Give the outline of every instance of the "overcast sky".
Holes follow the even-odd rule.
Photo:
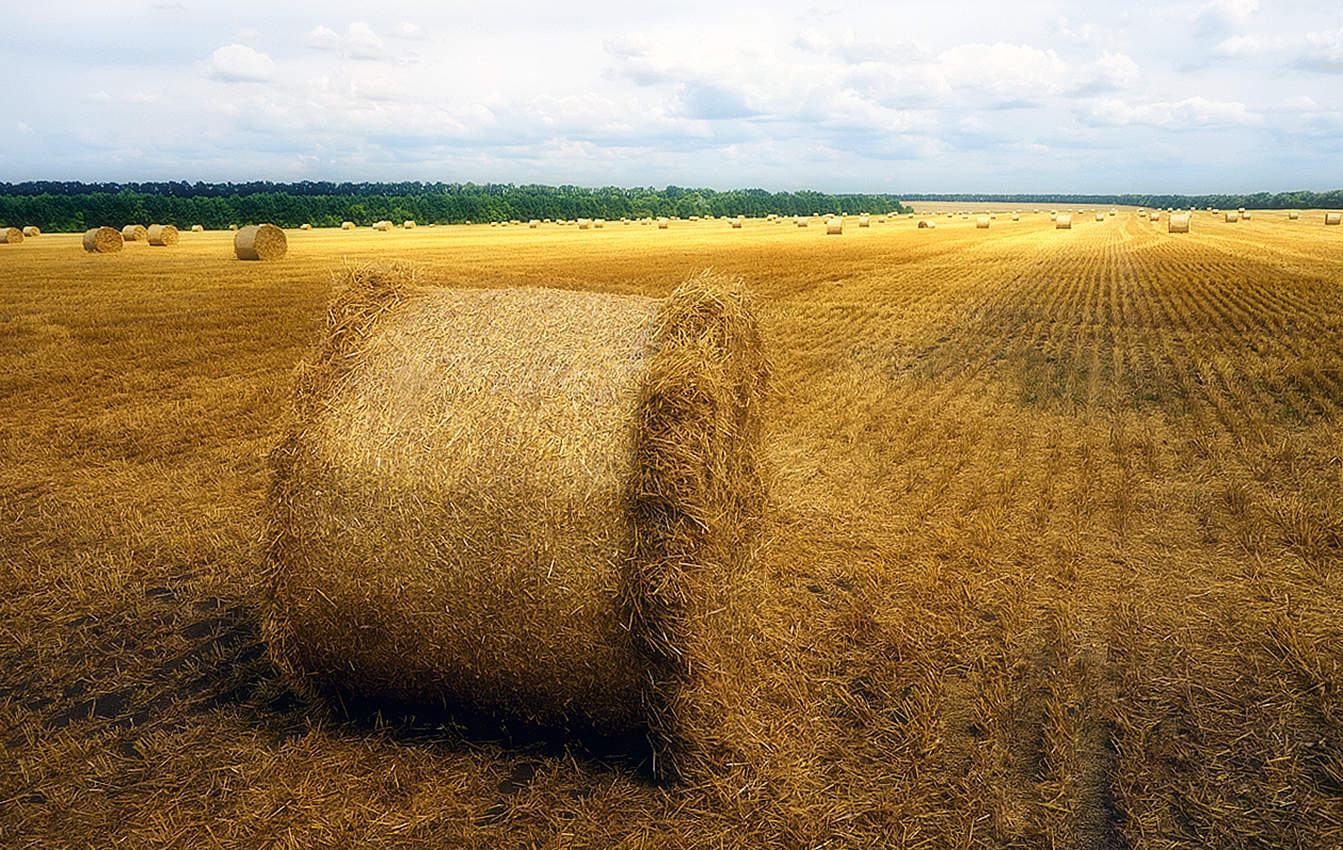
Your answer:
[[[1343,0],[1208,0],[1087,4],[1064,1],[795,3],[784,0],[494,3],[212,3],[106,0],[98,3],[21,3],[8,6],[0,36],[0,180],[424,180],[734,187],[915,192],[1216,192],[1343,188]]]

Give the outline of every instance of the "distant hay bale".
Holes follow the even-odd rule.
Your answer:
[[[593,229],[603,229],[605,224],[605,220],[599,218],[593,220],[592,225]]]
[[[1108,212],[1109,216],[1113,217],[1117,215],[1117,211],[1116,209],[1112,209]]]
[[[1056,221],[1057,219],[1057,213],[1051,212],[1050,215],[1050,220],[1052,221]]]
[[[228,228],[229,231],[238,231],[239,229],[238,225],[236,224],[230,224]]]
[[[36,226],[29,225],[22,228],[22,235],[26,238],[33,238],[41,235],[40,229]]]
[[[1103,213],[1095,213],[1095,220],[1099,222],[1103,222],[1106,217]]]
[[[1171,214],[1168,218],[1168,232],[1173,233],[1188,233],[1190,230],[1191,216],[1189,213]]]
[[[1226,211],[1224,221],[1227,223],[1236,223],[1239,219],[1239,213],[1232,211]]]
[[[303,223],[297,228],[301,231],[306,231],[311,230],[311,223]]]
[[[375,231],[386,232],[390,231],[391,225],[390,221],[381,220],[374,223],[372,227]]]
[[[0,229],[0,243],[9,244],[20,244],[24,239],[24,233],[19,227],[6,227]]]
[[[1300,217],[1300,213],[1297,211],[1289,211],[1287,216],[1289,220],[1298,220]]]
[[[1252,216],[1252,212],[1246,211],[1240,213],[1242,220],[1251,220]]]
[[[417,225],[415,220],[409,219],[403,221],[402,228],[408,230],[415,229]]]
[[[923,219],[918,222],[917,229],[936,229],[936,221],[929,219]]]
[[[1019,221],[1020,219],[1020,214],[1018,213],[1013,213],[1011,217],[1012,222],[1013,221]]]
[[[991,221],[988,216],[981,216],[976,219],[976,229],[989,229]]]
[[[141,241],[146,241],[148,237],[148,229],[143,225],[133,224],[123,226],[121,231],[124,242]]]
[[[1325,215],[1325,226],[1337,226],[1343,223],[1343,213],[1337,212],[1327,212]]]
[[[858,219],[858,228],[870,228],[870,217],[867,215],[861,215]]]
[[[1072,216],[1069,214],[1058,214],[1055,220],[1056,229],[1071,229],[1072,221]]]
[[[659,217],[657,220],[657,229],[669,229],[669,220],[664,217]]]
[[[87,230],[82,237],[82,242],[84,250],[91,253],[114,253],[122,250],[124,241],[122,232],[113,227],[104,226]]]
[[[341,230],[351,230],[355,229],[355,224],[351,221],[343,221],[341,225]]]
[[[827,235],[840,235],[843,231],[843,219],[836,217],[827,220],[826,225],[826,231]]]
[[[191,232],[196,233],[203,232],[204,230],[203,226],[199,224],[196,224],[191,226]]]
[[[742,229],[743,225],[743,219],[739,217],[738,218],[734,218],[729,221],[730,227],[733,229]]]
[[[287,250],[287,241],[283,230],[271,224],[249,225],[239,230],[234,239],[235,253],[238,259],[270,261],[283,258]]]
[[[273,475],[267,507],[262,631],[273,661],[302,692],[334,700],[462,707],[549,728],[623,735],[647,731],[680,773],[695,773],[734,747],[711,707],[716,664],[732,640],[724,610],[751,563],[767,498],[760,435],[767,371],[754,306],[741,284],[704,275],[690,278],[664,299],[559,290],[421,288],[404,268],[352,271],[330,309],[324,336],[298,370],[289,420],[271,458]]]
[[[1160,213],[1155,211],[1154,211],[1149,214],[1149,221],[1156,222],[1160,220]]]
[[[536,219],[530,219],[528,225],[530,229],[538,229],[540,225],[540,221]]]
[[[172,246],[179,243],[179,230],[171,224],[165,225],[150,225],[147,231],[147,241],[152,246]]]
[[[590,219],[584,218],[579,218],[577,221],[577,225],[580,230],[586,230],[590,228],[591,224]]]
[[[808,228],[810,219],[803,216],[799,216],[795,218],[797,228]]]

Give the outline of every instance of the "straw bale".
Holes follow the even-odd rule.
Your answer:
[[[105,226],[87,230],[83,235],[82,242],[84,250],[91,253],[114,253],[122,250],[124,240],[121,231],[112,227]]]
[[[666,217],[661,217],[657,219],[657,225],[658,229],[669,229],[669,221]]]
[[[36,226],[30,226],[22,227],[22,235],[26,238],[36,237],[41,235],[40,229]]]
[[[603,229],[605,224],[605,220],[599,218],[593,220],[592,225],[593,229]]]
[[[203,232],[204,230],[203,226],[199,224],[196,224],[191,226],[191,232],[196,233]]]
[[[148,237],[148,229],[143,225],[133,224],[123,226],[121,233],[125,242],[138,241],[146,241]]]
[[[1072,221],[1072,216],[1069,214],[1058,214],[1055,220],[1056,229],[1071,229]]]
[[[1337,212],[1327,212],[1325,215],[1325,226],[1335,226],[1343,224],[1343,213]]]
[[[19,227],[7,227],[5,228],[0,228],[0,243],[9,244],[18,244],[22,242],[24,238],[24,233]]]
[[[229,231],[238,231],[239,229],[238,225],[236,224],[230,224],[228,228]]]
[[[1173,233],[1188,233],[1190,230],[1191,214],[1187,213],[1177,213],[1168,216],[1168,232]]]
[[[355,224],[351,221],[343,221],[341,225],[341,230],[351,230],[355,229]]]
[[[1149,214],[1149,221],[1155,222],[1160,220],[1160,213],[1155,211],[1154,211]]]
[[[298,229],[302,231],[306,231],[311,230],[312,227],[310,223],[302,223]]]
[[[1106,216],[1102,213],[1099,212],[1095,214],[1095,221],[1101,222],[1105,220]]]
[[[1251,212],[1246,211],[1240,213],[1242,220],[1251,220],[1252,216]]]
[[[283,230],[271,224],[249,225],[238,231],[234,239],[235,255],[242,260],[277,260],[285,256],[287,249],[287,241]]]
[[[408,219],[403,221],[402,229],[415,229],[417,225],[415,220]]]
[[[1239,221],[1239,213],[1232,211],[1227,211],[1225,214],[1224,221],[1228,223],[1233,223]]]
[[[536,219],[530,219],[528,225],[530,229],[538,229],[540,225],[540,221]]]
[[[647,732],[682,773],[719,761],[726,738],[702,689],[725,640],[718,611],[746,573],[759,536],[766,489],[760,441],[760,412],[767,376],[754,308],[741,283],[703,275],[684,281],[666,300],[562,290],[421,288],[405,267],[348,271],[345,287],[329,310],[325,336],[298,370],[291,417],[274,452],[266,528],[267,600],[262,625],[273,660],[305,693],[346,703],[446,706],[571,732],[611,735]]]
[[[740,217],[730,219],[729,224],[732,229],[741,229],[743,226],[743,219]]]
[[[171,224],[165,225],[154,224],[149,227],[147,233],[147,241],[152,246],[172,246],[178,244],[179,238],[179,230]]]
[[[976,229],[990,229],[990,218],[987,216],[979,216],[976,220]]]
[[[1299,211],[1292,210],[1288,212],[1288,220],[1297,220],[1301,217]]]
[[[591,220],[586,218],[579,218],[577,221],[577,225],[580,230],[586,230],[590,228],[591,224]]]
[[[1013,213],[1011,217],[1012,222],[1013,221],[1019,221],[1020,219],[1020,214],[1018,213]]]
[[[936,221],[929,219],[923,219],[918,222],[917,229],[936,229]]]
[[[843,231],[843,219],[838,217],[828,218],[826,225],[826,231],[827,235],[840,235]]]
[[[801,228],[805,228],[809,227],[809,218],[802,216],[798,216],[795,220],[797,227]]]
[[[371,227],[376,231],[389,232],[391,226],[390,221],[382,220],[375,222]]]
[[[858,221],[858,227],[862,228],[866,228],[870,227],[870,217],[867,215],[860,215]]]

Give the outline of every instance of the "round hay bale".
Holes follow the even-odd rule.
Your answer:
[[[991,222],[989,216],[979,216],[976,220],[976,229],[989,229]]]
[[[1325,226],[1337,226],[1343,223],[1343,213],[1337,212],[1327,212],[1325,215]]]
[[[312,229],[311,223],[302,223],[299,228],[300,231],[307,231]]]
[[[798,216],[795,220],[797,227],[801,228],[805,228],[809,227],[809,218],[802,216]]]
[[[1168,232],[1173,233],[1186,233],[1190,232],[1191,215],[1187,213],[1178,214],[1173,214],[1168,217]]]
[[[105,226],[87,230],[82,237],[82,242],[84,250],[91,253],[114,253],[122,250],[124,241],[122,232],[112,227]]]
[[[5,228],[0,228],[0,243],[11,244],[17,244],[22,243],[24,236],[23,231],[17,227],[7,227]]]
[[[867,215],[860,215],[858,221],[858,228],[870,228],[870,217]]]
[[[582,230],[586,230],[590,228],[591,224],[591,220],[586,218],[578,218],[577,223],[578,229]]]
[[[144,225],[134,224],[123,226],[121,231],[124,242],[141,241],[146,241],[148,237],[148,230]]]
[[[605,220],[603,219],[594,219],[592,223],[593,229],[604,229]]]
[[[22,228],[22,235],[26,238],[36,237],[41,235],[40,229],[36,226],[26,226]]]
[[[390,231],[391,226],[390,221],[381,220],[374,223],[372,227],[375,231],[386,232]]]
[[[536,219],[531,219],[528,224],[530,229],[538,229],[540,225],[540,221]]]
[[[1103,213],[1095,213],[1095,220],[1099,222],[1103,222],[1106,217]]]
[[[743,229],[743,219],[740,217],[730,219],[729,224],[732,229]]]
[[[191,226],[191,232],[196,233],[203,232],[204,230],[203,226],[199,224],[196,224]]]
[[[1300,213],[1297,211],[1289,211],[1287,216],[1289,220],[1298,220],[1300,217]]]
[[[403,221],[402,228],[408,230],[417,228],[416,221],[408,219]]]
[[[287,241],[283,230],[271,224],[249,225],[238,231],[234,239],[235,254],[239,260],[262,260],[266,261],[277,260],[285,256],[287,249]]]
[[[840,235],[843,231],[843,218],[834,217],[827,220],[826,225],[826,235]]]
[[[349,271],[347,285],[330,308],[324,337],[298,370],[290,423],[274,452],[266,531],[267,596],[262,625],[272,659],[304,692],[343,701],[461,707],[553,728],[616,734],[650,730],[667,751],[697,762],[695,730],[715,721],[693,689],[709,677],[723,634],[719,612],[749,563],[766,497],[760,446],[760,414],[767,376],[754,307],[741,284],[705,275],[690,278],[664,300],[589,292],[418,287],[405,268]]]
[[[343,221],[341,225],[341,230],[351,230],[355,229],[355,224],[351,221]]]
[[[233,231],[235,232],[239,230],[239,226],[236,224],[230,224],[228,228],[229,231]]]
[[[936,222],[930,219],[923,219],[918,222],[917,229],[936,229]]]
[[[669,221],[666,217],[661,217],[657,219],[657,229],[669,229]]]
[[[155,225],[149,226],[147,233],[147,241],[152,246],[172,246],[178,244],[179,238],[179,231],[174,225]]]
[[[1251,220],[1252,216],[1251,212],[1246,211],[1240,213],[1242,220]]]
[[[1154,211],[1149,214],[1149,221],[1156,222],[1160,220],[1160,213],[1155,211]]]
[[[1020,219],[1020,214],[1018,213],[1013,213],[1011,216],[1011,221],[1019,221]]]
[[[1072,221],[1072,216],[1069,214],[1058,214],[1055,220],[1056,229],[1071,229]]]
[[[1224,218],[1225,223],[1234,223],[1238,221],[1240,215],[1238,212],[1230,211],[1226,211]]]

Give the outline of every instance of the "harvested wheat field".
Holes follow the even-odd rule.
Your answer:
[[[1172,238],[1165,224],[1134,215],[1059,231],[1042,213],[1005,227],[922,229],[906,218],[832,239],[814,228],[702,225],[596,231],[460,226],[387,232],[314,230],[276,263],[238,263],[229,232],[204,232],[170,250],[88,255],[76,234],[45,234],[0,262],[0,452],[0,746],[0,846],[754,847],[1337,847],[1343,837],[1343,233],[1314,210],[1296,221],[1264,211],[1245,227],[1203,226]],[[262,628],[271,591],[264,548],[271,460],[290,410],[296,366],[342,313],[328,310],[338,280],[403,259],[422,288],[567,290],[646,312],[703,269],[747,284],[771,369],[760,444],[770,492],[758,541],[729,582],[735,610],[717,662],[703,666],[719,738],[739,754],[680,777],[655,768],[646,736],[562,732],[454,701],[431,709],[371,698],[334,707],[309,701],[271,662]],[[386,552],[422,539],[396,525],[317,520]],[[358,439],[361,466],[340,467],[355,481],[378,481],[377,440]],[[424,410],[392,408],[377,428],[436,421],[432,397]],[[518,626],[519,646],[546,639]]]

